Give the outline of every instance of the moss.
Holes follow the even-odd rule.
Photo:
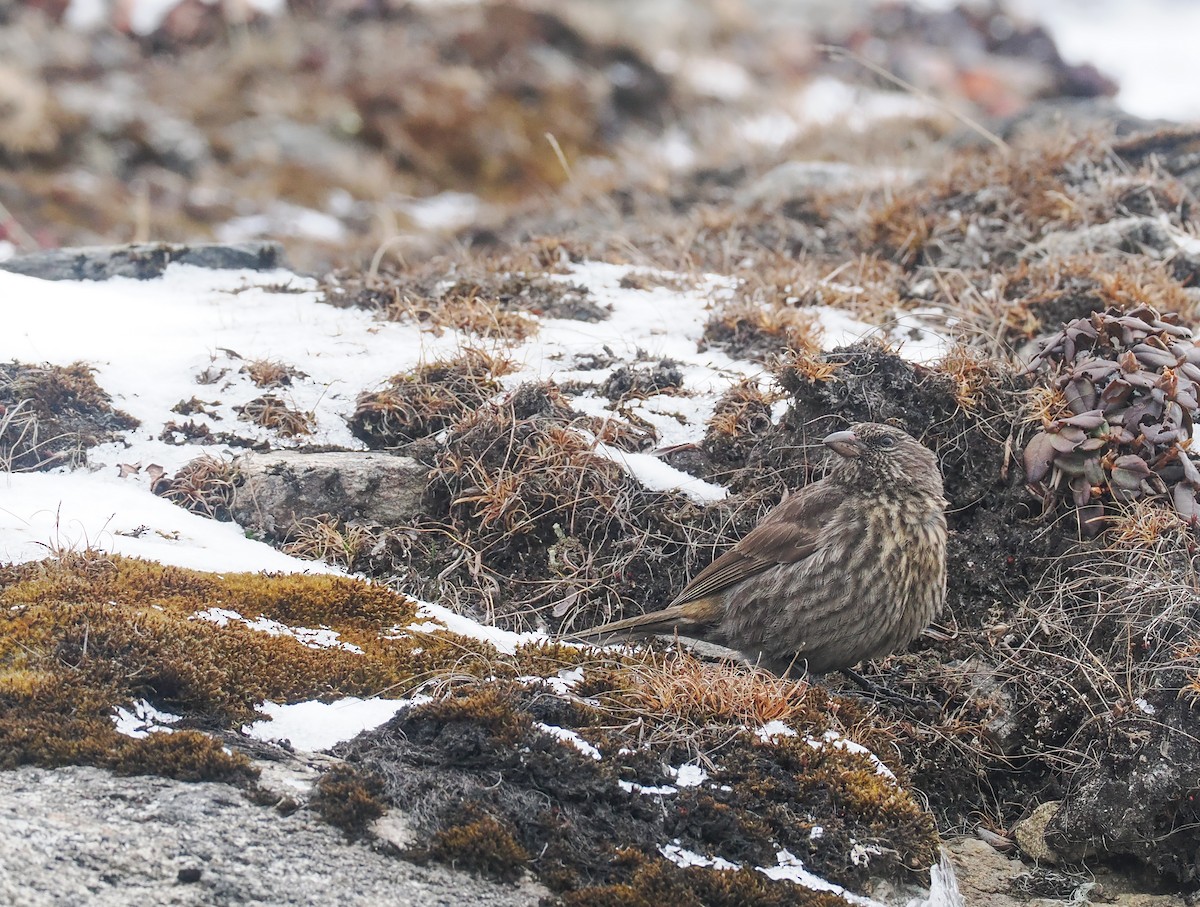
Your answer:
[[[589,887],[564,894],[561,902],[568,907],[661,907],[664,903],[683,907],[740,907],[751,904],[763,907],[846,907],[848,901],[834,893],[815,891],[798,885],[774,883],[757,871],[747,868],[734,871],[697,867],[683,868],[661,859],[647,859],[639,857],[629,861],[636,867],[629,882]]]
[[[526,734],[530,724],[529,718],[516,709],[511,698],[498,689],[484,687],[466,695],[449,697],[418,706],[411,711],[411,718],[416,721],[427,722],[440,727],[440,732],[455,734],[467,728],[483,733],[476,739],[488,749],[497,746],[512,746]],[[463,749],[459,757],[465,757],[469,754]]]
[[[344,745],[338,754],[384,779],[386,799],[407,811],[422,832],[447,845],[432,856],[456,861],[484,837],[505,843],[503,862],[514,872],[522,865],[493,826],[471,827],[484,817],[501,824],[530,858],[529,866],[552,890],[575,895],[596,885],[605,897],[644,892],[636,876],[641,863],[620,857],[623,849],[651,855],[662,842],[678,839],[682,846],[752,866],[773,865],[781,848],[798,855],[812,871],[840,884],[858,886],[869,877],[917,878],[936,856],[937,838],[927,814],[900,786],[878,774],[873,760],[834,746],[812,747],[806,739],[847,727],[832,720],[862,722],[867,717],[850,702],[830,700],[820,689],[784,681],[794,693],[790,702],[761,675],[750,674],[741,687],[698,668],[696,660],[683,656],[644,664],[588,665],[576,692],[587,699],[551,695],[538,685],[496,680],[458,683],[437,701],[405,711],[384,728]],[[734,882],[719,874],[689,881],[670,863],[662,872],[694,903],[732,903],[774,883],[756,873]],[[708,782],[660,797],[623,789],[620,781],[650,787],[672,785],[675,777],[663,767],[694,761],[698,752],[710,755]],[[785,717],[801,736],[768,746],[744,729],[762,723],[763,712]],[[647,688],[676,690],[671,709],[659,709],[630,691]],[[604,755],[597,761],[542,726],[572,730]],[[852,865],[846,857],[854,843],[880,845],[869,867]],[[652,682],[651,670],[682,680]],[[811,838],[815,823],[826,829],[824,837]],[[888,739],[876,731],[875,746]]]
[[[382,784],[379,779],[351,766],[337,766],[322,775],[318,781],[310,805],[329,823],[341,829],[352,839],[357,839],[365,835],[370,825],[386,812],[386,805],[381,798]]]
[[[263,700],[294,701],[326,696],[403,694],[434,671],[489,672],[495,654],[485,644],[437,633],[385,638],[416,618],[412,602],[378,585],[332,576],[209,574],[118,557],[76,553],[57,560],[0,567],[0,765],[92,764],[185,777],[235,777],[242,771],[216,749],[205,750],[199,734],[154,735],[138,742],[115,733],[111,718],[114,708],[142,698],[184,716],[184,725],[203,728],[236,726],[261,717],[254,709]],[[251,621],[264,618],[292,626],[329,627],[362,646],[362,655],[340,648],[309,648],[291,636],[264,634],[233,618],[223,627],[194,615],[210,607],[234,611]]]
[[[512,826],[488,815],[475,820],[446,828],[436,833],[428,851],[432,858],[483,877],[505,882],[517,882],[523,874],[530,857],[514,836]]]

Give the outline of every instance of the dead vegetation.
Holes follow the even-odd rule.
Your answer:
[[[350,422],[351,430],[374,450],[396,447],[441,431],[474,412],[501,389],[497,379],[513,370],[515,364],[503,356],[468,348],[453,358],[434,361],[393,377],[384,389],[361,394]]]
[[[204,455],[184,464],[173,476],[161,475],[151,484],[153,492],[192,512],[214,519],[225,521],[231,520],[230,510],[235,489],[241,479],[232,459]]]
[[[293,537],[281,547],[284,552],[304,559],[322,561],[354,573],[367,565],[369,555],[381,545],[382,529],[374,530],[366,525],[345,523],[332,517],[312,517],[300,521],[293,533]]]
[[[305,373],[281,361],[264,358],[259,358],[248,362],[239,369],[239,373],[246,374],[255,385],[263,389],[286,387],[291,386],[294,379],[308,377]]]
[[[8,472],[19,472],[84,464],[89,447],[117,439],[122,432],[136,427],[136,420],[111,406],[111,398],[95,383],[93,367],[81,363],[65,366],[44,365],[38,366],[14,362],[0,365],[0,468]]]
[[[275,394],[265,394],[235,408],[239,420],[246,421],[275,432],[281,437],[288,438],[311,434],[316,426],[315,412],[302,410]]]

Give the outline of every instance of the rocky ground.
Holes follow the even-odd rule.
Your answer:
[[[64,29],[47,3],[4,7],[8,104],[0,123],[0,219],[11,251],[130,239],[279,239],[316,285],[258,287],[264,312],[285,293],[317,293],[342,344],[401,337],[430,349],[355,387],[294,363],[220,347],[169,414],[85,365],[13,362],[0,377],[0,450],[13,473],[103,464],[193,513],[237,524],[290,554],[333,563],[376,581],[200,574],[93,552],[4,568],[0,653],[0,766],[9,769],[1,883],[18,902],[142,894],[171,903],[300,902],[277,886],[279,853],[307,862],[305,895],[338,898],[333,863],[364,897],[397,884],[417,902],[706,903],[888,903],[951,896],[935,866],[946,843],[965,904],[1186,903],[1197,887],[1195,696],[1200,684],[1195,564],[1200,465],[1190,445],[1200,400],[1196,131],[1121,114],[1101,73],[1062,61],[1045,34],[990,13],[838,9],[795,19],[779,4],[656,5],[653,31],[634,6],[419,6],[348,3],[320,14],[297,2],[285,18],[234,22],[202,4],[143,33],[127,22],[88,37]],[[863,667],[870,695],[837,676],[798,684],[661,647],[632,653],[577,650],[546,638],[657,605],[784,494],[819,473],[818,438],[861,418],[900,424],[938,453],[952,506],[948,610],[911,650]],[[260,705],[381,694],[429,696],[307,766],[240,733]],[[275,268],[277,246],[160,247],[15,257],[5,266],[41,278],[158,277],[177,261]],[[422,632],[413,595],[532,638]],[[131,739],[112,727],[113,712],[137,701],[178,715],[178,731]],[[168,465],[107,460],[123,437]],[[798,860],[828,886],[771,882]],[[564,337],[600,337],[606,326],[637,342],[572,346]],[[670,307],[674,324],[635,335],[639,323]],[[874,329],[867,340],[837,341],[847,321]],[[323,649],[299,643],[301,629],[334,633]],[[234,616],[197,619],[216,601]]]

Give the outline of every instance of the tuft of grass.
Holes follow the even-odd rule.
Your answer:
[[[239,369],[239,373],[246,374],[257,387],[267,389],[291,386],[294,379],[308,377],[305,373],[281,361],[264,358],[259,358],[248,362]]]
[[[250,422],[276,432],[282,437],[293,437],[310,434],[316,427],[315,413],[311,411],[302,411],[291,405],[275,394],[266,394],[234,408],[238,413],[239,420]]]
[[[377,544],[377,533],[367,526],[359,524],[349,524],[327,515],[307,518],[298,522],[292,538],[284,544],[282,550],[286,553],[309,560],[317,560],[341,567],[352,572],[358,569]]]
[[[151,485],[153,492],[192,512],[218,520],[229,521],[234,492],[241,479],[240,475],[232,459],[221,458],[205,454],[184,464],[172,477],[162,476]]]
[[[732,357],[763,360],[770,356],[792,351],[801,351],[812,355],[821,349],[821,330],[819,321],[814,314],[789,305],[768,305],[747,300],[719,307],[704,327],[704,342],[724,348]]]
[[[97,384],[94,378],[95,369],[81,362],[66,366],[44,365],[39,366],[15,362],[0,365],[0,468],[8,472],[47,469],[62,465],[73,466],[86,462],[87,448],[119,437],[121,432],[136,427],[137,421],[123,412],[113,409],[110,398]]]
[[[454,358],[433,361],[393,377],[385,388],[361,394],[349,423],[353,433],[374,449],[395,447],[441,431],[476,410],[500,390],[498,378],[513,371],[515,366],[511,360],[476,349],[467,349]]]

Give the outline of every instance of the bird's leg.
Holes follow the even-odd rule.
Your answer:
[[[897,707],[928,714],[940,710],[937,703],[928,699],[921,699],[889,689],[883,687],[851,668],[844,668],[839,671],[866,694],[863,698],[876,702],[883,702]]]

